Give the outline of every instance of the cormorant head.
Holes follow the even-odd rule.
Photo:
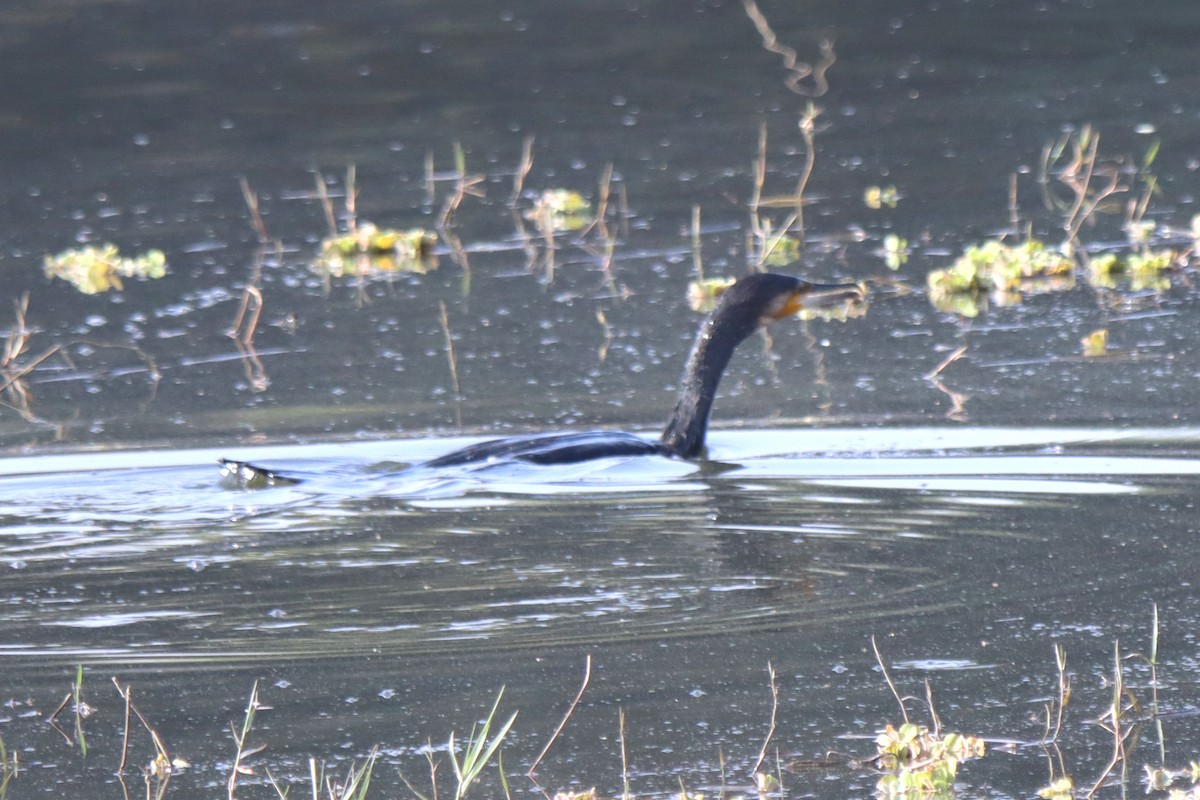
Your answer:
[[[760,326],[806,310],[819,310],[862,301],[866,298],[863,288],[856,284],[816,284],[788,275],[773,273],[758,273],[741,278],[724,292],[718,304],[718,312],[737,309],[736,316],[752,319]]]

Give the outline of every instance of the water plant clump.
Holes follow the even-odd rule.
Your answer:
[[[885,207],[890,208],[896,208],[901,198],[899,190],[893,185],[883,186],[873,185],[864,191],[864,203],[869,209],[879,210]]]
[[[68,281],[84,294],[96,294],[113,290],[124,290],[122,278],[157,279],[165,275],[167,266],[165,254],[161,250],[153,249],[141,255],[130,258],[122,256],[115,245],[107,244],[68,249],[52,256],[47,254],[44,259],[44,271],[47,276]]]
[[[313,265],[316,272],[335,277],[364,275],[378,273],[410,272],[423,274],[436,267],[438,262],[433,253],[437,240],[437,234],[421,228],[403,230],[380,228],[369,222],[361,222],[352,231],[327,237],[321,243],[318,255]]]
[[[1100,288],[1115,289],[1127,284],[1130,291],[1164,291],[1172,285],[1170,275],[1184,259],[1173,250],[1164,248],[1136,251],[1123,256],[1113,253],[1104,253],[1088,259],[1088,280],[1092,285]]]
[[[592,206],[578,191],[563,189],[548,189],[541,192],[536,198],[532,207],[525,212],[525,218],[543,228],[553,231],[566,231],[581,230],[592,221]]]
[[[1060,290],[1074,285],[1074,260],[1060,252],[1049,248],[1041,240],[1030,238],[1013,245],[998,239],[969,247],[949,269],[931,271],[927,277],[930,301],[937,308],[971,318],[979,313],[981,300],[988,298],[997,305],[1005,305],[1019,301],[1021,291],[1045,291]]]
[[[688,284],[687,297],[690,308],[694,311],[708,313],[714,308],[717,300],[723,292],[729,288],[735,282],[734,278],[719,277],[693,281]]]
[[[1160,292],[1170,289],[1173,272],[1188,266],[1200,248],[1200,220],[1193,218],[1190,229],[1191,247],[1181,251],[1167,244],[1172,230],[1146,218],[1152,199],[1160,193],[1159,181],[1151,171],[1159,147],[1155,141],[1139,161],[1130,158],[1101,156],[1099,133],[1084,125],[1045,145],[1038,180],[1045,207],[1059,213],[1064,239],[1053,249],[1031,235],[1029,223],[1022,223],[1017,205],[1017,175],[1010,179],[1009,234],[966,249],[950,268],[931,271],[926,278],[931,302],[936,308],[968,318],[977,316],[985,304],[1005,306],[1020,302],[1024,292],[1042,293],[1072,289],[1079,274],[1095,289]],[[1126,245],[1089,247],[1081,239],[1082,232],[1102,217],[1123,211]],[[1008,235],[1024,230],[1024,239],[1010,243]],[[1132,195],[1123,205],[1114,199],[1121,194]]]
[[[876,764],[887,772],[878,780],[876,795],[882,798],[910,797],[914,795],[939,795],[950,791],[953,787],[960,762],[984,757],[986,750],[984,742],[977,737],[951,733],[944,734],[913,723],[905,723],[898,729],[889,724],[875,739],[878,752]]]
[[[908,262],[910,251],[908,240],[895,234],[889,234],[884,237],[880,253],[884,260],[886,266],[891,270],[895,271]]]

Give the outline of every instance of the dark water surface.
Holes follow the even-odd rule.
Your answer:
[[[444,742],[452,729],[463,736],[504,685],[503,712],[521,711],[504,753],[507,771],[522,774],[553,730],[592,660],[591,685],[539,773],[546,787],[622,791],[618,714],[624,710],[634,794],[744,787],[772,716],[768,662],[779,675],[778,753],[872,752],[872,734],[900,716],[870,648],[874,636],[903,692],[923,696],[927,678],[946,726],[993,738],[1036,742],[1057,683],[1052,646],[1064,645],[1074,682],[1061,763],[1087,788],[1108,761],[1112,738],[1092,722],[1107,709],[1113,653],[1148,650],[1155,603],[1161,620],[1158,678],[1169,765],[1196,759],[1198,601],[1193,568],[1200,469],[1196,272],[1185,266],[1151,289],[1075,282],[964,318],[931,306],[924,276],[1009,225],[1009,175],[1018,174],[1020,217],[1052,245],[1062,240],[1061,213],[1044,207],[1036,176],[1046,143],[1090,123],[1107,158],[1127,157],[1126,177],[1155,144],[1154,241],[1187,249],[1200,169],[1199,10],[1183,3],[1036,3],[762,3],[777,36],[810,62],[830,38],[838,55],[822,97],[800,275],[868,284],[872,305],[860,319],[782,323],[744,345],[721,388],[709,461],[693,464],[654,458],[441,472],[402,469],[484,435],[601,426],[658,431],[699,318],[687,305],[693,207],[701,207],[700,258],[711,276],[745,271],[759,125],[768,128],[766,196],[791,193],[805,164],[797,121],[805,108],[739,2],[499,3],[17,3],[0,10],[0,321],[14,327],[13,302],[28,293],[25,351],[6,360],[0,429],[0,739],[23,763],[11,796],[115,797],[124,708],[110,678],[125,684],[172,754],[191,763],[169,783],[167,797],[223,797],[235,747],[227,732],[257,680],[264,704],[250,741],[268,745],[238,796],[273,796],[264,767],[304,797],[310,756],[344,768],[381,745],[372,796],[404,796],[399,771],[424,785],[429,740],[442,757],[441,792],[453,791]],[[385,227],[434,229],[453,184],[455,142],[485,197],[467,196],[438,241],[436,269],[345,278],[312,269],[327,224],[312,174],[319,169],[339,210],[347,164],[356,165],[358,217]],[[100,242],[166,252],[168,275],[92,296],[42,272],[42,255]],[[543,189],[575,189],[595,201],[608,164],[613,173],[609,231],[559,233],[554,254],[523,214]],[[962,785],[1000,797],[1034,796],[1049,772],[1039,748],[965,764]],[[244,493],[218,483],[217,456],[255,459],[322,476],[298,486]],[[841,797],[871,794],[869,770],[784,774],[788,795]],[[46,725],[83,664],[88,756]],[[1124,194],[1080,236],[1086,247],[1123,246]],[[264,300],[251,348],[228,337],[248,283]],[[238,180],[255,190],[272,244],[260,252]],[[1130,791],[1159,750],[1148,730],[1131,753]],[[526,136],[534,157],[515,215],[508,204]],[[880,254],[888,233],[907,239],[910,259],[893,272]],[[1080,338],[1107,329],[1108,356],[1084,358]],[[895,185],[897,207],[867,208],[864,191]],[[1145,700],[1150,673],[1130,659],[1127,680]],[[139,728],[129,763],[145,765],[153,749]],[[965,355],[930,376],[961,345]]]

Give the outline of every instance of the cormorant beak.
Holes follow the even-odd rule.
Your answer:
[[[801,281],[795,292],[784,302],[775,318],[779,319],[806,311],[815,312],[827,312],[833,310],[840,310],[851,316],[857,309],[861,314],[861,307],[867,297],[865,287],[859,284],[818,284]]]

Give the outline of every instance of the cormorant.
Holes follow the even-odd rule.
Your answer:
[[[865,294],[857,284],[821,285],[778,273],[757,273],[739,279],[721,294],[714,309],[700,327],[685,368],[676,405],[659,440],[652,441],[627,433],[615,431],[528,435],[480,442],[416,466],[436,468],[515,461],[537,464],[568,464],[605,457],[655,455],[687,459],[697,458],[703,455],[710,414],[720,380],[737,346],[760,327],[800,311],[861,301]],[[251,483],[268,486],[295,480],[242,462],[221,460],[226,473],[236,476],[243,485]]]

